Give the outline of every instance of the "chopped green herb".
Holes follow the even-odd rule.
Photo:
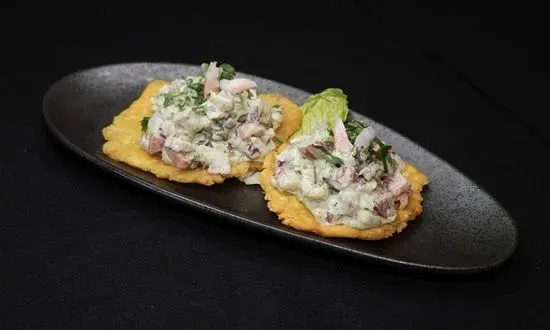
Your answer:
[[[203,95],[202,92],[199,94],[198,94],[196,99],[195,100],[195,104],[199,105],[203,104],[206,100]]]
[[[223,79],[227,79],[229,80],[234,78],[235,76],[235,68],[229,64],[228,64],[225,63],[220,65],[221,72],[220,75],[220,80]]]
[[[179,92],[177,91],[169,91],[165,96],[163,106],[166,107],[173,103],[175,96],[176,98],[179,94]]]
[[[358,120],[354,119],[348,119],[344,124],[349,139],[351,143],[355,143],[354,142],[357,137],[366,126],[364,123]]]
[[[379,145],[379,150],[375,151],[375,156],[378,160],[382,162],[384,167],[384,172],[387,173],[388,171],[388,159],[392,146],[387,144],[385,144],[377,137],[375,137],[373,141],[374,142]]]
[[[142,133],[143,132],[145,132],[147,130],[148,124],[150,117],[144,117],[141,122]]]
[[[199,82],[195,83],[191,82],[187,85],[188,88],[193,90],[195,91],[197,95],[196,94],[195,104],[199,105],[205,102],[206,100],[204,97],[203,92],[204,94],[204,84]]]
[[[187,87],[196,91],[198,95],[199,94],[202,94],[204,89],[204,84],[200,83],[194,83],[192,82],[188,84]]]
[[[321,146],[315,145],[315,147],[323,152],[327,157],[328,158],[327,161],[333,165],[334,165],[338,167],[342,165],[343,163],[342,159],[331,154],[325,147]]]

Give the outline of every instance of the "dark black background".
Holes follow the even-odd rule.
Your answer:
[[[338,1],[317,3],[301,10],[297,2],[245,3],[226,2],[212,9],[207,3],[194,3],[193,8],[158,2],[137,10],[137,3],[120,10],[107,6],[63,6],[64,13],[26,5],[2,9],[2,69],[3,113],[0,119],[2,136],[0,248],[0,329],[11,328],[234,328],[544,328],[547,322],[549,259],[547,203],[549,130],[543,117],[549,106],[548,53],[545,49],[547,24],[542,9],[527,3],[508,5],[420,2],[393,1],[383,2]],[[197,63],[214,59],[233,63],[237,69],[290,84],[311,92],[334,86],[343,88],[350,97],[350,107],[401,132],[458,167],[496,197],[516,219],[520,230],[520,246],[510,262],[494,272],[472,277],[447,278],[401,272],[318,251],[236,227],[172,203],[128,185],[82,161],[61,146],[47,132],[41,116],[41,97],[50,84],[70,72],[102,64],[129,61],[163,61]]]

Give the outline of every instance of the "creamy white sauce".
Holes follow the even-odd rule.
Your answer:
[[[282,107],[272,108],[257,96],[254,82],[248,79],[238,78],[212,82],[205,79],[219,79],[218,75],[220,71],[214,61],[205,78],[201,76],[193,76],[174,80],[162,87],[157,95],[152,98],[152,109],[154,113],[148,120],[147,127],[141,138],[141,147],[152,154],[160,154],[163,161],[181,168],[194,168],[201,167],[208,168],[209,173],[230,174],[231,165],[239,162],[254,161],[261,162],[267,153],[275,147],[273,140],[276,130],[282,121]],[[199,86],[207,85],[216,87],[205,98]]]
[[[320,223],[326,225],[343,224],[354,228],[365,229],[374,227],[395,221],[397,210],[405,205],[396,205],[397,195],[393,195],[391,191],[408,194],[408,183],[401,173],[402,161],[396,154],[390,154],[394,161],[393,166],[389,166],[387,173],[381,161],[367,161],[357,155],[361,152],[366,152],[368,147],[354,147],[350,150],[339,151],[334,149],[334,145],[329,142],[329,131],[321,129],[312,133],[292,139],[288,147],[277,156],[277,162],[274,175],[271,181],[274,186],[282,191],[292,193],[302,201]],[[342,163],[335,165],[325,153],[319,151],[314,145],[323,145],[326,151],[331,155],[339,158]],[[369,138],[369,145],[373,138]]]

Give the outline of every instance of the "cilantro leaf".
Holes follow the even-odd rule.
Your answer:
[[[204,94],[204,84],[200,83],[189,83],[187,86],[187,87],[196,91],[197,95],[196,99],[195,100],[195,104],[199,105],[205,102],[206,100],[204,97],[203,92]]]
[[[357,137],[366,126],[363,122],[360,121],[355,119],[348,119],[344,124],[349,139],[351,143],[354,143]]]
[[[380,149],[375,152],[375,157],[380,161],[383,163],[384,168],[384,172],[387,173],[388,171],[388,164],[391,160],[389,158],[390,152],[392,148],[392,146],[388,144],[383,143],[378,137],[375,137],[373,141],[378,144],[379,148]]]
[[[343,163],[342,159],[331,154],[325,147],[317,145],[314,146],[314,147],[320,150],[327,156],[327,160],[329,163],[338,167],[342,165]]]
[[[226,79],[230,80],[234,78],[235,76],[235,68],[229,64],[228,64],[225,63],[220,65],[221,72],[220,75],[220,80],[222,79]]]
[[[179,95],[179,92],[177,91],[170,91],[166,93],[164,97],[164,101],[163,106],[166,107],[173,103],[175,97]]]
[[[142,132],[145,132],[147,130],[148,124],[150,117],[146,117],[148,116],[144,117],[141,121],[141,126]]]

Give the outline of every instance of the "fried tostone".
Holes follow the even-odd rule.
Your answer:
[[[209,186],[221,183],[230,178],[241,177],[252,171],[262,170],[262,162],[246,162],[233,164],[229,175],[214,174],[208,173],[207,169],[179,169],[174,166],[164,163],[158,155],[150,155],[140,146],[141,132],[141,121],[143,117],[153,115],[151,100],[167,82],[160,80],[153,80],[146,87],[139,98],[118,115],[114,117],[113,122],[102,130],[103,135],[106,141],[103,146],[103,152],[110,158],[151,173],[160,178],[182,183],[195,183]],[[290,128],[285,126],[285,122],[288,122],[287,116],[291,118],[297,118],[296,111],[302,112],[295,104],[281,96],[275,95],[268,98],[275,98],[288,105],[283,110],[283,124],[277,131],[279,136],[284,137],[288,134],[293,134],[294,122]]]
[[[384,224],[377,227],[366,229],[358,229],[339,224],[340,225],[323,225],[318,222],[306,206],[295,196],[289,193],[282,192],[271,184],[271,178],[273,178],[276,161],[277,151],[272,151],[264,158],[264,168],[260,175],[260,184],[265,193],[265,198],[268,202],[268,208],[277,215],[284,225],[288,226],[301,231],[311,232],[321,236],[328,237],[354,238],[364,240],[380,240],[388,238],[399,233],[406,227],[408,222],[416,218],[423,211],[422,204],[423,198],[421,194],[423,188],[429,181],[426,175],[410,163],[405,163],[403,174],[411,184],[412,192],[406,207],[398,211],[398,220],[388,224]],[[288,144],[284,144],[279,147],[280,153]]]

